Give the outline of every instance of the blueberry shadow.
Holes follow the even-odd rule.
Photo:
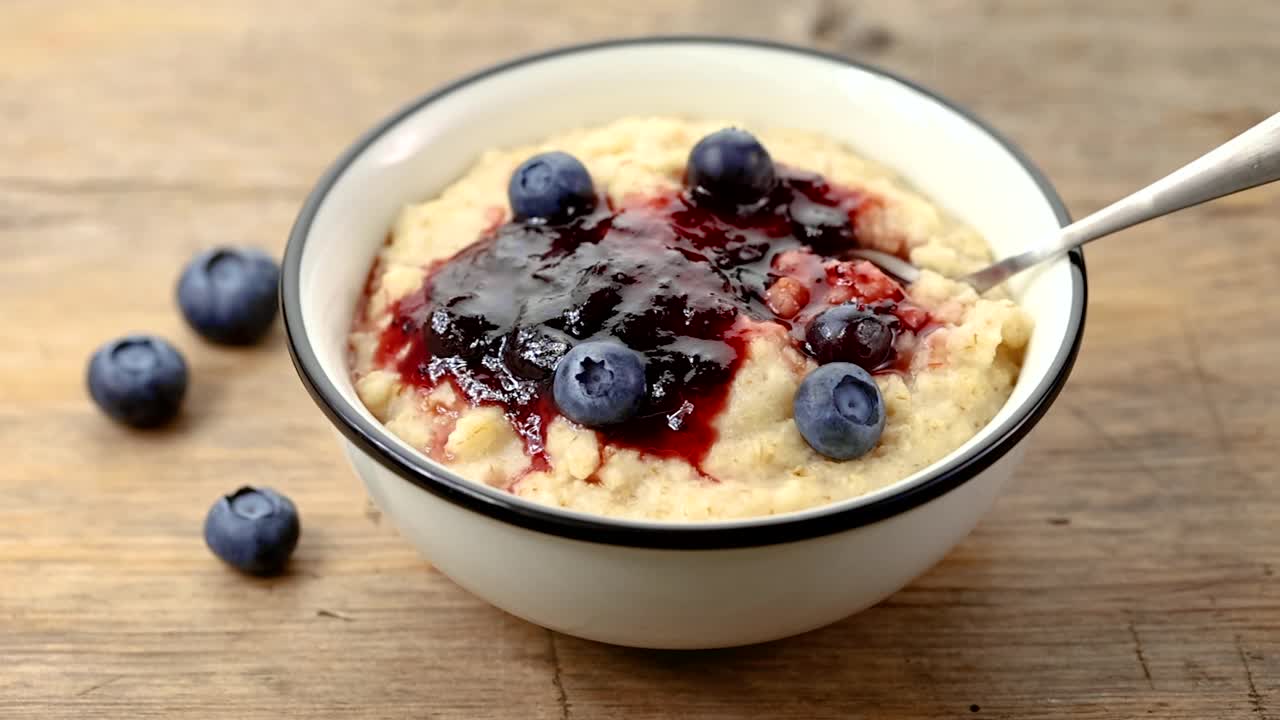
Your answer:
[[[220,345],[207,340],[189,329],[182,340],[190,369],[190,382],[181,414],[170,425],[147,432],[151,434],[179,433],[192,431],[208,420],[228,411],[226,401],[228,388],[247,381],[246,371],[260,372],[264,364],[288,369],[280,371],[281,382],[293,380],[292,370],[288,368],[286,338],[282,322],[276,321],[267,335],[257,342],[249,345]]]

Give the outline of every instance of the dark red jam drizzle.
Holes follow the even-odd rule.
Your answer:
[[[777,187],[757,211],[740,217],[697,206],[682,193],[626,199],[618,209],[602,206],[593,213],[559,227],[504,223],[447,261],[431,267],[422,288],[396,303],[391,324],[382,333],[375,363],[395,366],[406,381],[424,389],[449,381],[471,404],[500,406],[524,440],[535,469],[546,469],[545,428],[556,413],[550,381],[555,362],[575,341],[613,338],[646,355],[648,395],[637,418],[603,433],[605,443],[665,458],[682,458],[697,469],[717,437],[713,422],[725,405],[732,378],[743,360],[748,339],[766,322],[782,326],[802,351],[807,320],[830,306],[855,300],[896,318],[899,331],[924,332],[932,321],[924,310],[908,302],[901,287],[867,262],[840,260],[840,253],[855,244],[858,215],[879,201],[862,192],[832,185],[818,176],[780,167]],[[904,371],[910,356],[896,352],[875,371]]]

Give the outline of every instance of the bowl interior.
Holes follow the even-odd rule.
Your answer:
[[[906,83],[829,58],[775,47],[707,41],[656,41],[581,49],[514,63],[463,81],[410,108],[355,153],[318,204],[301,255],[298,284],[302,327],[325,375],[352,412],[377,425],[356,396],[347,367],[347,333],[371,263],[401,206],[431,197],[462,174],[485,149],[537,141],[553,133],[628,116],[669,114],[817,131],[847,143],[858,152],[894,168],[931,199],[980,231],[1000,257],[1020,250],[1059,227],[1054,205],[1028,169],[999,141],[964,116]],[[1071,325],[1074,287],[1071,266],[1064,258],[1015,279],[1010,287],[1037,324],[1015,392],[999,414],[968,443],[934,465],[876,493],[792,516],[872,501],[921,481],[984,442],[1030,400],[1057,361]],[[386,432],[386,441],[448,475],[447,471]]]

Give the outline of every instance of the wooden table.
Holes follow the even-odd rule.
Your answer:
[[[222,2],[6,0],[0,5],[0,634],[0,718],[689,718],[1075,717],[1280,718],[1280,480],[1274,447],[1279,440],[1280,189],[1263,188],[1133,230],[1090,249],[1091,306],[1086,342],[1069,386],[1039,430],[1020,478],[976,532],[935,569],[873,610],[801,638],[733,651],[669,653],[626,650],[554,635],[485,606],[435,572],[370,508],[290,366],[279,329],[262,348],[234,352],[204,345],[185,328],[171,300],[177,271],[192,251],[216,243],[247,243],[278,251],[309,183],[355,135],[403,101],[454,75],[527,50],[619,34],[695,31],[767,36],[836,50],[898,70],[978,110],[1035,156],[1078,214],[1097,208],[1277,110],[1280,4],[1268,1],[858,3],[689,0],[558,2],[339,0]],[[133,434],[104,421],[85,396],[84,363],[97,343],[134,328],[165,334],[184,348],[195,376],[184,419],[170,432]],[[199,527],[213,498],[243,483],[268,483],[290,494],[302,509],[305,530],[291,577],[255,583],[228,572],[204,550]]]

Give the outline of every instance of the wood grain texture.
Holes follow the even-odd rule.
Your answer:
[[[360,0],[169,2],[165,0],[6,0],[0,4],[0,617],[0,718],[33,718],[741,718],[749,713],[772,718],[1280,718],[1280,477],[1276,465],[1280,293],[1279,189],[1262,188],[1132,230],[1089,249],[1092,300],[1085,347],[1068,389],[1040,428],[1019,479],[975,533],[934,570],[878,607],[824,630],[767,646],[705,653],[634,652],[553,635],[483,605],[437,574],[366,505],[325,424],[293,376],[279,330],[263,348],[230,352],[205,345],[184,328],[171,300],[177,270],[193,250],[222,241],[279,249],[309,183],[356,134],[403,101],[450,77],[511,55],[573,41],[652,32],[720,32],[804,42],[886,65],[975,108],[1035,156],[1078,214],[1096,208],[1274,112],[1280,4],[1255,0],[1118,2],[864,2],[688,0],[550,2]],[[186,351],[195,379],[184,419],[170,432],[135,434],[106,423],[87,402],[82,376],[89,351],[106,338],[136,328],[171,336]],[[226,571],[203,549],[198,528],[212,499],[244,482],[270,484],[290,494],[303,510],[304,536],[290,577],[249,582]]]

